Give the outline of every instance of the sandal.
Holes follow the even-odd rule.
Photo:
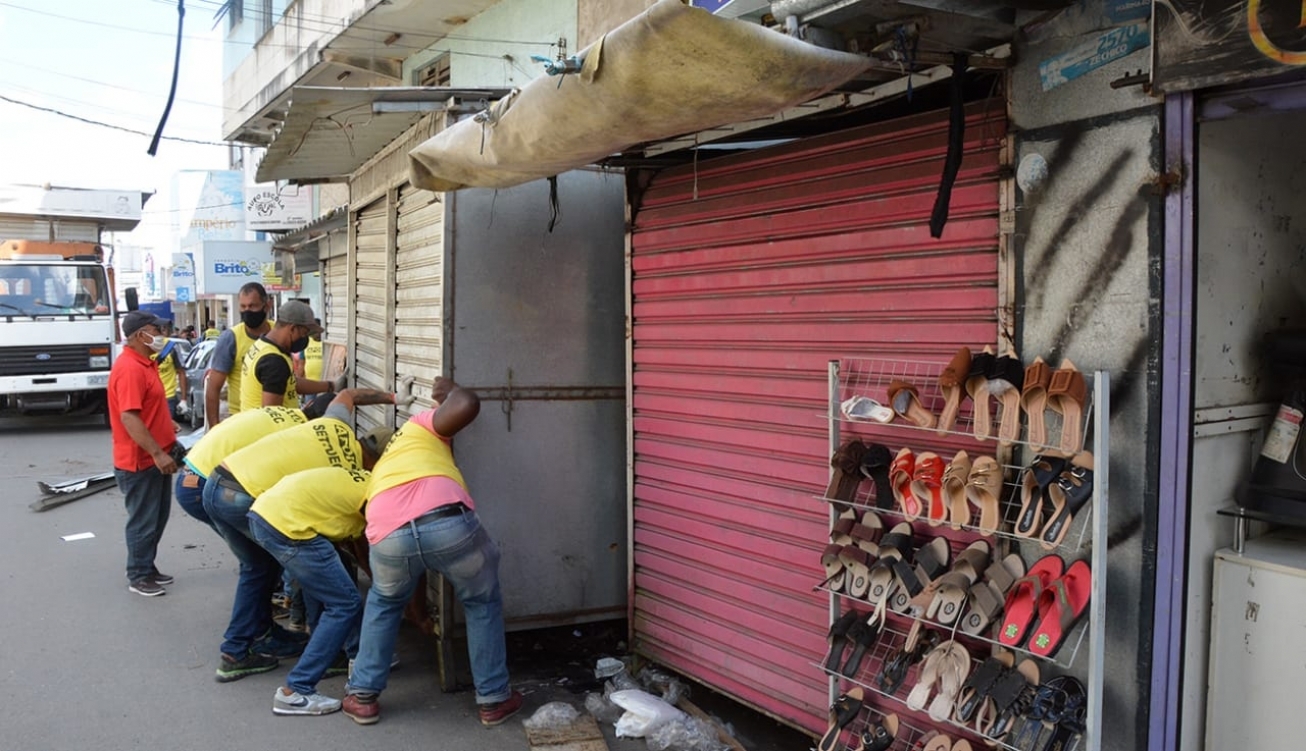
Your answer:
[[[985,347],[983,352],[972,357],[970,370],[965,383],[965,390],[973,402],[973,433],[976,438],[982,440],[988,439],[991,435],[992,421],[989,402],[990,392],[988,384],[988,376],[997,360],[991,347]]]
[[[977,540],[958,554],[953,563],[951,570],[939,577],[932,585],[934,596],[925,612],[926,617],[944,626],[950,626],[955,623],[964,609],[970,590],[990,564],[990,545],[982,540]]]
[[[1029,643],[1029,650],[1038,656],[1050,658],[1061,646],[1073,625],[1085,611],[1090,599],[1092,587],[1092,575],[1088,564],[1081,559],[1073,563],[1060,578],[1052,582],[1050,586],[1041,593],[1038,604],[1039,620],[1032,628]]]
[[[854,645],[853,651],[839,672],[845,677],[853,680],[860,670],[863,659],[869,649],[874,646],[880,635],[880,624],[878,620],[870,622],[865,618],[861,618],[850,626],[848,638]]]
[[[1019,554],[1011,553],[1001,560],[993,562],[985,571],[983,581],[976,582],[970,589],[968,600],[968,609],[961,623],[961,632],[977,636],[982,634],[1004,608],[1006,597],[1014,583],[1026,574],[1024,563]]]
[[[869,573],[869,589],[866,599],[873,605],[878,604],[888,599],[894,587],[894,562],[901,560],[911,561],[911,545],[914,532],[910,523],[902,521],[881,538],[877,552],[877,560],[871,567]]]
[[[927,429],[934,428],[937,422],[935,416],[925,407],[921,401],[916,387],[904,381],[894,379],[890,384],[887,392],[889,401],[895,413],[918,427]]]
[[[1000,740],[1007,735],[1016,719],[1026,713],[1031,704],[1040,681],[1039,668],[1034,660],[1027,659],[1020,662],[1015,669],[1007,672],[990,690],[991,704],[986,702],[985,707],[988,712],[981,711],[982,717],[977,718],[977,727],[982,728],[981,732],[990,738]]]
[[[845,545],[840,550],[838,557],[844,568],[845,576],[843,592],[853,598],[865,598],[870,586],[870,569],[875,561],[875,556],[860,547],[853,545]]]
[[[939,689],[929,707],[929,716],[937,722],[946,722],[953,713],[957,696],[971,669],[972,659],[966,648],[956,641],[949,641],[940,671]]]
[[[938,385],[944,400],[944,404],[938,422],[937,429],[940,434],[946,434],[955,424],[965,392],[965,383],[970,371],[972,357],[969,347],[961,347],[939,376]]]
[[[1014,653],[999,647],[997,653],[984,661],[968,678],[958,695],[955,713],[956,720],[963,725],[969,723],[976,715],[994,684],[1014,665]]]
[[[957,530],[970,524],[970,511],[966,490],[972,467],[971,458],[962,450],[957,453],[944,471],[941,483],[943,506],[952,529]]]
[[[830,463],[833,471],[825,493],[827,499],[849,503],[854,501],[857,489],[861,482],[860,466],[867,447],[857,438],[844,443],[832,456]]]
[[[829,727],[818,743],[818,751],[834,751],[838,744],[839,736],[843,728],[853,721],[861,711],[863,705],[864,693],[862,687],[854,687],[838,697],[832,705],[829,711]]]
[[[855,395],[841,403],[841,412],[846,419],[856,422],[869,421],[886,424],[892,421],[895,415],[894,411],[871,398]]]
[[[877,678],[881,691],[891,696],[897,693],[906,677],[911,666],[919,663],[931,651],[936,647],[941,640],[939,633],[932,629],[922,629],[922,621],[916,620],[910,630],[902,647],[888,658],[883,664]]]
[[[1001,524],[1000,498],[1005,474],[1005,470],[994,457],[981,456],[972,463],[965,489],[965,495],[967,502],[976,506],[979,512],[976,528],[984,536],[994,536]]]
[[[824,666],[827,671],[835,672],[843,661],[843,654],[848,644],[848,634],[853,623],[862,620],[863,614],[854,609],[850,609],[832,624],[829,630],[828,637],[830,644],[830,651]]]
[[[910,486],[912,495],[931,526],[939,526],[947,517],[947,508],[944,503],[942,492],[942,480],[945,467],[942,459],[932,452],[923,452],[916,458],[912,481]]]
[[[1016,524],[1013,531],[1018,537],[1034,537],[1041,528],[1044,501],[1046,497],[1048,487],[1057,480],[1066,467],[1068,462],[1066,458],[1043,454],[1036,456],[1033,462],[1024,472],[1021,479],[1021,504]]]
[[[844,564],[841,559],[841,554],[845,546],[831,542],[822,552],[821,562],[826,574],[826,579],[815,588],[819,589],[824,587],[835,593],[840,593],[844,591],[846,580],[846,573]]]
[[[907,612],[911,604],[917,604],[922,611],[933,595],[933,583],[947,571],[951,552],[946,538],[936,537],[915,551],[912,559],[901,559],[893,562],[894,573],[897,584],[888,601],[889,608],[900,613]]]
[[[943,642],[928,653],[924,660],[915,685],[905,700],[906,705],[911,709],[918,712],[925,711],[926,707],[943,666],[943,660],[948,651],[948,646],[953,642]]]
[[[863,457],[859,470],[863,477],[872,479],[874,484],[874,498],[876,507],[882,509],[893,509],[895,497],[892,490],[890,480],[890,469],[893,458],[888,449],[880,444],[869,444]]]
[[[860,735],[859,744],[856,751],[886,751],[896,739],[899,730],[900,722],[896,714],[890,714],[882,717],[880,721],[869,723]]]
[[[1001,412],[998,433],[999,445],[1009,446],[1019,438],[1020,421],[1019,421],[1021,397],[1025,368],[1013,351],[996,359],[988,376],[988,390],[1001,404]]]
[[[1038,450],[1045,448],[1047,443],[1047,436],[1045,412],[1048,398],[1047,392],[1051,377],[1051,370],[1040,355],[1025,370],[1023,388],[1021,398],[1021,406],[1027,416],[1027,438],[1031,446]]]
[[[854,545],[874,555],[878,550],[878,543],[884,532],[883,525],[879,517],[875,512],[868,510],[862,514],[861,520],[850,525],[848,533],[850,539]]]
[[[1055,555],[1048,555],[1036,562],[1029,570],[1028,574],[1015,582],[1007,596],[1004,608],[1004,624],[999,634],[999,641],[1006,646],[1017,647],[1023,643],[1030,625],[1035,618],[1043,592],[1064,573],[1064,563],[1061,558]]]
[[[1051,376],[1048,388],[1048,406],[1062,415],[1061,434],[1059,444],[1061,452],[1069,456],[1079,452],[1083,446],[1083,412],[1087,396],[1087,386],[1084,376],[1069,359],[1063,359],[1061,365]]]
[[[920,517],[920,506],[912,494],[910,488],[915,466],[914,454],[910,448],[904,447],[898,452],[890,466],[889,476],[892,495],[907,521],[913,521]]]
[[[1047,522],[1040,535],[1040,542],[1043,548],[1050,550],[1060,546],[1076,513],[1091,500],[1093,493],[1093,484],[1092,455],[1084,452],[1074,458],[1071,464],[1047,490],[1047,497],[1051,508]]]

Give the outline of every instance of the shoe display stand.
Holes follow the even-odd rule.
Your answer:
[[[934,527],[923,517],[913,520],[913,549],[938,536],[948,540],[950,560],[976,540],[988,541],[995,562],[1010,552],[1019,553],[1026,568],[1045,555],[1056,554],[1067,563],[1084,558],[1092,570],[1089,605],[1054,653],[1044,658],[1025,647],[1001,644],[997,637],[1001,614],[979,636],[961,632],[962,616],[949,626],[930,620],[917,607],[898,612],[885,608],[878,639],[867,647],[860,666],[850,677],[826,668],[824,659],[814,667],[827,676],[830,704],[853,686],[862,687],[863,709],[831,748],[855,751],[862,746],[861,733],[889,715],[897,715],[899,728],[889,751],[913,751],[936,731],[955,740],[966,739],[976,751],[984,746],[1025,751],[1042,751],[1053,727],[1035,720],[1017,719],[1002,739],[989,738],[951,716],[941,721],[907,705],[907,697],[922,672],[923,661],[910,666],[900,687],[892,695],[882,690],[877,678],[886,662],[902,649],[913,627],[936,631],[940,641],[955,640],[969,651],[972,672],[999,647],[1012,652],[1016,663],[1029,659],[1039,668],[1041,683],[1056,675],[1076,673],[1083,677],[1087,708],[1084,732],[1060,751],[1095,751],[1100,748],[1105,635],[1106,545],[1092,543],[1106,540],[1109,444],[1105,416],[1109,406],[1109,384],[1106,372],[1083,374],[1088,387],[1079,435],[1092,437],[1093,483],[1091,500],[1076,513],[1068,531],[1056,546],[1014,532],[1021,505],[1021,483],[1034,457],[1050,448],[1016,440],[1000,445],[996,436],[1002,415],[1000,400],[993,400],[992,431],[988,439],[976,439],[972,402],[965,397],[956,422],[946,431],[920,427],[899,416],[888,422],[849,418],[840,410],[845,401],[858,396],[890,406],[889,385],[899,380],[914,386],[921,406],[938,416],[945,402],[938,383],[944,363],[849,358],[828,363],[829,401],[827,415],[831,456],[851,438],[887,447],[892,455],[903,447],[936,453],[945,463],[961,449],[971,457],[994,456],[1005,472],[999,507],[1002,521],[996,532],[986,533],[973,523],[955,525],[946,520]],[[851,500],[820,497],[828,506],[831,527],[849,507],[860,517],[867,511],[876,512],[885,532],[907,519],[896,503],[877,503],[875,483],[865,478]],[[877,608],[869,600],[830,588],[828,579],[815,587],[830,593],[830,621],[833,625],[850,607],[869,615]],[[1047,409],[1047,437],[1054,444],[1061,432],[1060,414]],[[845,657],[856,648],[849,644]]]

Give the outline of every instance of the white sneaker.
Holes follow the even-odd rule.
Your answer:
[[[306,696],[296,692],[285,693],[286,689],[280,688],[275,692],[272,710],[274,714],[283,715],[323,715],[341,710],[341,702],[337,700],[318,693],[314,693]]]

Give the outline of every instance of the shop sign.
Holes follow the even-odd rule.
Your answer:
[[[244,207],[245,225],[249,230],[272,231],[283,231],[296,229],[305,225],[313,219],[311,188],[306,186],[280,186],[276,183],[245,185],[245,203]]]
[[[174,298],[177,302],[188,302],[192,300],[196,277],[195,272],[194,261],[191,255],[187,253],[173,253],[172,257],[171,276],[172,282],[171,286]]]
[[[1156,4],[1156,59],[1153,74],[1153,87],[1161,92],[1175,92],[1240,82],[1302,70],[1306,63],[1306,2],[1295,0],[1171,0]]]
[[[243,285],[250,282],[262,282],[264,259],[271,254],[271,243],[243,241],[212,241],[198,244],[193,251],[197,282],[197,295],[236,294]]]
[[[1092,71],[1123,58],[1149,45],[1150,39],[1148,21],[1139,21],[1097,34],[1082,44],[1067,52],[1039,63],[1039,71],[1042,89],[1046,91],[1078,78]]]

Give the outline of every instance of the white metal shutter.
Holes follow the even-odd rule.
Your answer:
[[[396,418],[401,421],[413,412],[434,406],[429,397],[431,383],[442,373],[444,337],[444,251],[445,205],[436,193],[406,185],[400,190],[397,223],[395,334],[395,372],[399,377],[411,375],[417,378],[414,390],[419,400],[408,410],[399,410]]]
[[[323,262],[322,271],[324,341],[345,346],[348,341],[348,285],[349,273],[347,256],[341,255]]]
[[[351,360],[356,386],[362,388],[388,389],[392,386],[386,382],[388,346],[392,322],[386,316],[388,293],[385,282],[387,275],[387,200],[383,198],[358,211],[356,232],[355,293],[353,302],[355,313],[354,351]],[[385,415],[376,409],[357,409],[355,414],[358,430],[365,430],[381,423]]]

